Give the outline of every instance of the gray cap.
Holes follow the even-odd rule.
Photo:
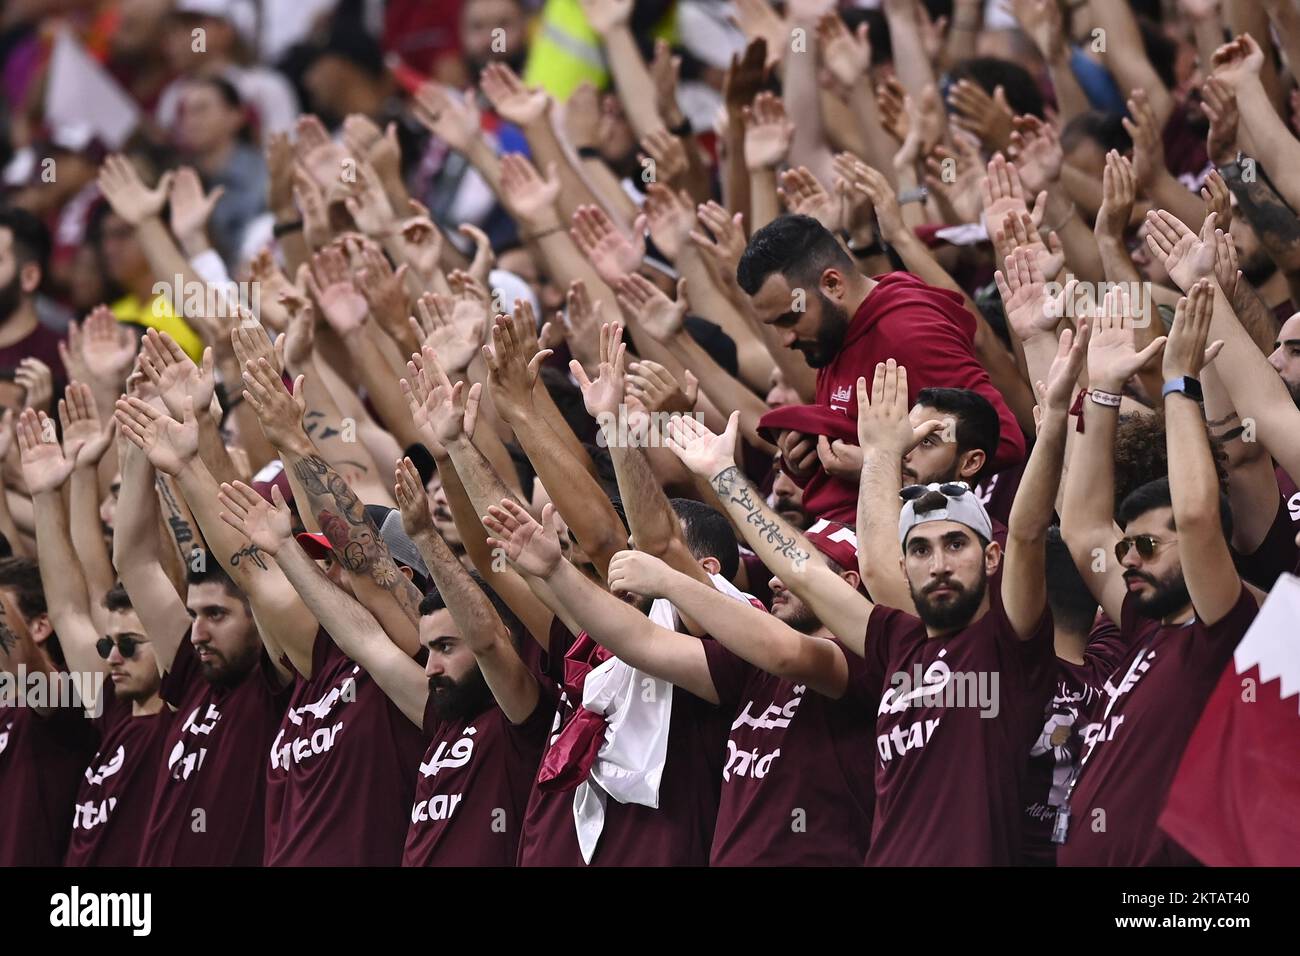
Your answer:
[[[934,521],[947,520],[965,525],[981,535],[986,540],[992,540],[993,536],[991,520],[979,497],[962,482],[946,482],[925,484],[926,491],[942,494],[946,502],[943,507],[916,513],[916,503],[928,496],[918,491],[903,504],[899,521],[899,541],[903,544],[911,530],[921,524]],[[905,498],[909,489],[918,489],[923,486],[916,485],[903,490]]]
[[[365,513],[375,524],[393,559],[397,564],[407,566],[427,581],[430,575],[417,546],[407,535],[404,529],[400,511],[383,505],[365,505]]]

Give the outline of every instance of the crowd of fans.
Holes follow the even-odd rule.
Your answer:
[[[1289,0],[787,0],[377,0],[11,0],[0,13],[0,461],[0,865],[1147,865],[1198,859],[1159,823],[1185,748],[1220,677],[1275,582],[1300,562],[1300,88],[1300,5]]]

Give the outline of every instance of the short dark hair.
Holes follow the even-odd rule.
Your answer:
[[[754,295],[772,274],[781,274],[792,284],[816,285],[824,269],[835,267],[847,272],[856,271],[856,266],[832,233],[817,220],[809,216],[786,214],[778,217],[755,232],[750,238],[737,267],[737,282],[746,294]]]
[[[36,561],[23,557],[0,558],[0,588],[12,589],[19,612],[28,620],[47,613],[47,605],[43,587],[40,568]]]
[[[35,263],[39,268],[43,277],[47,274],[52,245],[50,233],[42,221],[27,210],[17,207],[0,207],[0,229],[6,228],[11,232],[15,259],[19,268],[30,263]]]
[[[995,57],[975,57],[960,62],[953,67],[950,75],[953,82],[966,78],[983,88],[991,97],[998,86],[1003,87],[1007,103],[1016,115],[1028,114],[1041,118],[1045,116],[1043,97],[1032,75],[1023,66],[1011,61]]]
[[[1135,519],[1151,511],[1161,508],[1172,508],[1172,499],[1168,477],[1162,477],[1140,486],[1128,494],[1121,503],[1116,514],[1116,521],[1123,530]],[[1226,495],[1220,490],[1219,498],[1220,522],[1225,541],[1231,541],[1233,525],[1230,503]],[[1169,526],[1171,530],[1176,530],[1174,518],[1171,512]]]
[[[992,462],[1000,442],[1000,421],[997,411],[984,396],[973,390],[947,387],[928,387],[920,390],[917,395],[917,405],[933,408],[942,413],[953,416],[956,422],[955,438],[959,453],[974,450],[981,450],[985,453],[986,467]]]
[[[1046,539],[1046,573],[1047,597],[1054,622],[1077,633],[1088,633],[1095,621],[1098,604],[1080,573],[1061,534],[1059,526],[1054,525],[1048,528]]]
[[[215,90],[222,101],[231,109],[240,110],[244,108],[243,98],[235,85],[223,76],[207,75],[193,78],[189,82],[191,86],[207,86]]]
[[[187,584],[217,584],[223,587],[228,595],[238,599],[248,608],[249,604],[247,596],[209,552],[201,570],[195,570],[192,564],[187,567]]]
[[[739,568],[739,547],[734,530],[727,518],[714,508],[696,500],[684,498],[672,498],[671,504],[683,526],[687,547],[697,559],[713,557],[719,561],[720,567],[719,573],[729,581],[734,580]]]
[[[103,601],[104,607],[111,612],[133,610],[133,605],[129,594],[125,587],[119,582],[105,594]]]
[[[1099,110],[1089,110],[1072,117],[1062,129],[1060,139],[1063,150],[1067,153],[1072,152],[1084,139],[1091,139],[1105,152],[1114,149],[1122,153],[1129,151],[1133,141],[1123,126],[1123,115]]]
[[[470,569],[469,575],[486,596],[509,633],[513,644],[518,647],[524,635],[524,625],[509,606],[491,587],[478,571]],[[421,617],[429,615],[446,608],[445,600],[435,585],[431,584],[421,601],[418,611]]]

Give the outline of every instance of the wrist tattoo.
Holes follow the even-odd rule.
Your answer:
[[[762,540],[773,545],[777,553],[791,561],[795,571],[801,571],[811,554],[806,550],[800,547],[796,536],[785,532],[779,519],[769,513],[767,507],[752,493],[752,487],[733,464],[712,478],[711,483],[720,500],[736,504],[744,513],[744,523],[756,529]]]
[[[264,558],[264,552],[255,544],[250,543],[247,547],[241,549],[232,554],[229,564],[233,567],[237,567],[245,557],[263,571],[267,570],[268,566]]]

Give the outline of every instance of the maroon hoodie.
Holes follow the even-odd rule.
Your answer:
[[[839,354],[816,374],[816,403],[856,422],[856,379],[861,376],[871,385],[877,363],[893,358],[908,371],[909,406],[915,403],[918,392],[927,387],[948,387],[974,390],[986,398],[998,412],[1001,428],[1000,442],[991,470],[996,471],[1019,464],[1025,458],[1026,440],[1010,409],[975,356],[973,344],[976,322],[958,293],[929,285],[909,272],[893,272],[877,278],[877,284],[854,314]],[[852,523],[856,520],[857,487],[828,475],[820,466],[804,486],[803,506],[810,517]]]

